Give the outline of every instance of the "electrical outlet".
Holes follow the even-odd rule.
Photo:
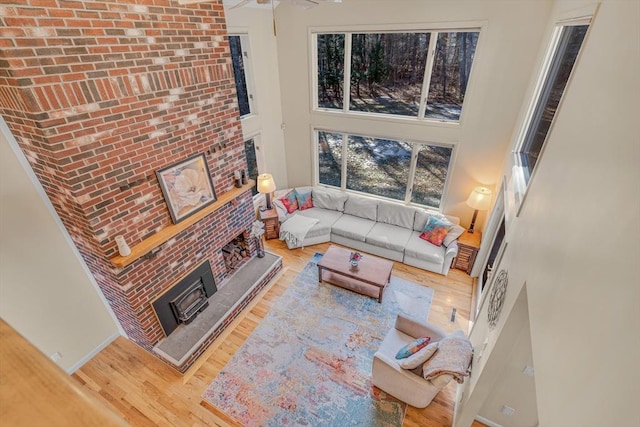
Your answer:
[[[534,368],[532,366],[526,365],[523,370],[522,372],[526,375],[530,377],[533,377],[535,373],[534,370]]]
[[[62,357],[62,354],[59,352],[55,352],[55,353],[50,356],[50,357],[54,362],[58,362]]]
[[[500,411],[503,415],[507,416],[511,416],[515,413],[515,409],[505,405],[503,405]]]

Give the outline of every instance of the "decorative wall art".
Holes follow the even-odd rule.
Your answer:
[[[501,270],[495,280],[491,292],[489,299],[488,314],[488,323],[490,328],[493,329],[497,324],[505,299],[508,282],[508,274],[506,270]]]
[[[198,154],[180,162],[157,171],[156,173],[173,221],[176,224],[215,201],[216,197],[211,178],[204,154]]]

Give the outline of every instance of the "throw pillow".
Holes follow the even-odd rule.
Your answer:
[[[423,348],[413,355],[408,357],[404,359],[400,359],[398,363],[401,368],[410,370],[416,368],[420,366],[430,359],[435,354],[438,349],[438,341],[430,344]]]
[[[422,337],[418,338],[412,342],[407,344],[398,351],[395,357],[397,359],[403,359],[408,357],[416,353],[420,350],[428,345],[430,341],[430,337],[426,336],[427,337]]]
[[[434,216],[430,216],[426,224],[424,229],[419,237],[437,246],[441,246],[447,234],[452,227],[452,224],[442,218],[438,218]]]
[[[463,234],[465,230],[464,228],[458,225],[453,225],[453,226],[444,239],[442,243],[444,246],[448,247],[451,243]]]
[[[295,191],[291,191],[288,193],[283,197],[278,200],[282,201],[282,202],[286,209],[289,214],[290,214],[297,210],[298,208],[297,197],[296,199]]]
[[[312,192],[310,191],[306,193],[300,193],[296,190],[294,190],[299,210],[305,210],[314,207],[313,203]]]

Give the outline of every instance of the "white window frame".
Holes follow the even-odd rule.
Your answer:
[[[469,22],[420,24],[416,25],[371,25],[340,27],[315,27],[309,28],[310,75],[310,88],[311,112],[336,116],[366,117],[397,122],[400,121],[450,127],[456,127],[464,123],[465,111],[464,104],[468,101],[475,85],[474,80],[475,70],[483,39],[482,34],[486,25],[485,21],[473,21]],[[419,32],[426,32],[430,33],[429,49],[423,82],[420,107],[417,116],[407,116],[384,113],[374,113],[349,110],[350,100],[350,86],[345,86],[345,82],[350,84],[351,72],[351,35],[366,33],[395,33]],[[467,89],[460,116],[458,120],[447,120],[424,117],[433,65],[438,33],[447,32],[472,32],[473,30],[479,32],[474,57],[467,84]],[[343,90],[343,110],[336,109],[322,108],[318,106],[318,73],[317,34],[345,34]]]
[[[518,204],[515,208],[515,216],[518,216],[524,203],[526,196],[540,166],[540,160],[544,155],[548,139],[553,132],[554,125],[563,105],[566,94],[570,89],[571,83],[589,36],[592,27],[593,19],[597,10],[597,5],[582,9],[571,17],[557,20],[553,27],[551,36],[545,52],[543,61],[537,76],[536,81],[515,140],[512,155],[514,165],[511,171],[511,181],[515,187],[506,190],[516,193]],[[525,139],[534,118],[536,108],[545,86],[556,51],[558,47],[563,28],[571,26],[579,26],[588,25],[587,31],[577,56],[556,110],[539,153],[538,160],[532,169],[528,171],[529,179],[525,177],[524,167],[521,162],[520,154],[524,148]]]
[[[255,87],[253,73],[254,67],[253,69],[250,38],[248,32],[240,31],[233,31],[228,34],[228,38],[233,36],[240,37],[240,43],[241,47],[245,78],[245,83],[247,88],[247,92],[249,105],[249,114],[239,116],[241,120],[257,115],[256,106],[257,104],[255,100]]]
[[[447,193],[456,153],[456,144],[451,144],[439,143],[396,137],[383,136],[370,134],[364,134],[361,132],[353,132],[317,127],[311,127],[312,134],[311,138],[313,145],[313,181],[315,186],[331,188],[337,188],[319,182],[319,163],[318,136],[319,132],[324,132],[337,134],[341,134],[342,138],[341,157],[342,161],[341,166],[341,183],[340,190],[348,193],[364,195],[376,199],[385,200],[410,206],[414,206],[432,210],[443,211],[445,196]],[[346,188],[347,178],[347,172],[348,138],[350,135],[370,138],[391,140],[403,142],[410,144],[412,148],[410,167],[406,191],[404,200],[399,200]],[[439,206],[437,207],[429,206],[411,202],[413,190],[413,186],[419,150],[423,145],[451,148],[451,154]]]

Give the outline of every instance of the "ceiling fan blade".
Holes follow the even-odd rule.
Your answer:
[[[251,2],[251,0],[243,0],[238,3],[228,8],[230,9],[227,10],[231,10],[234,9],[239,8]]]

